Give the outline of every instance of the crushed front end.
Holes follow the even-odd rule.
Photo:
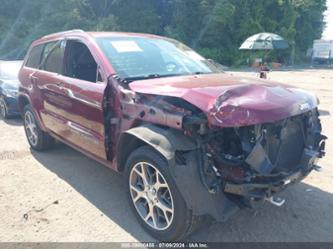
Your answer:
[[[145,98],[136,98],[156,107],[164,112],[143,111],[141,119],[158,124],[165,134],[171,153],[167,154],[171,174],[187,205],[192,210],[194,215],[211,215],[215,220],[224,221],[234,214],[243,206],[251,206],[267,200],[276,205],[281,205],[275,198],[277,193],[285,188],[290,184],[301,181],[305,177],[313,170],[318,169],[317,160],[325,155],[325,136],[321,134],[321,126],[317,108],[319,101],[314,95],[306,91],[277,83],[255,80],[248,78],[237,78],[224,74],[215,75],[185,76],[178,78],[166,78],[162,81],[152,80],[148,83],[138,81],[130,84],[130,88],[136,92],[137,96],[145,96]],[[161,146],[159,142],[153,142],[155,147]]]
[[[318,158],[324,157],[325,141],[326,137],[321,134],[321,126],[317,109],[276,122],[231,128],[213,128],[209,130],[201,142],[204,159],[202,163],[202,167],[205,184],[211,193],[222,191],[235,200],[247,205],[251,205],[258,201],[268,200],[275,194],[283,189],[288,185],[295,182],[299,182],[313,170],[319,168],[317,164]]]

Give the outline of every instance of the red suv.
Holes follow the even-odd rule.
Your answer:
[[[313,94],[282,84],[259,79],[234,77],[220,70],[217,64],[205,59],[185,45],[172,39],[147,34],[92,32],[74,30],[45,36],[33,42],[28,52],[19,75],[20,85],[18,101],[20,111],[24,118],[24,126],[30,146],[37,151],[47,150],[55,139],[63,142],[112,169],[124,173],[127,182],[129,202],[143,228],[160,240],[179,240],[191,232],[206,217],[211,217],[218,221],[224,221],[242,207],[251,207],[260,202],[267,201],[275,205],[282,205],[284,200],[274,195],[292,183],[299,182],[314,169],[318,169],[317,160],[324,155],[325,138],[322,134],[317,108],[318,100]]]

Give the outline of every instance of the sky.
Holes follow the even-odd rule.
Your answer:
[[[327,0],[327,8],[328,8],[325,14],[326,28],[325,28],[323,33],[322,36],[323,39],[328,39],[333,40],[333,0]]]

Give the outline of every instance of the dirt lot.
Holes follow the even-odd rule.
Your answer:
[[[131,212],[124,194],[124,185],[119,175],[91,160],[79,153],[63,145],[59,145],[51,151],[44,153],[31,152],[26,141],[21,121],[17,118],[7,121],[0,120],[0,241],[152,241],[153,239],[141,229]],[[327,156],[319,163],[324,167],[321,173],[313,172],[304,182],[291,187],[281,194],[287,200],[285,205],[279,208],[267,203],[257,210],[243,210],[226,223],[214,223],[206,226],[188,239],[200,241],[333,241],[333,144],[332,139],[327,142]],[[269,78],[275,80],[288,83],[314,92],[319,96],[321,103],[320,107],[324,132],[328,137],[333,138],[333,70],[300,70],[269,73]],[[235,72],[235,74],[254,76],[254,73]]]

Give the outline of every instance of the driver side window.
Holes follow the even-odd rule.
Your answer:
[[[68,40],[66,46],[65,66],[65,70],[64,75],[69,77],[78,79],[95,83],[98,81],[101,81],[101,76],[100,76],[97,64],[90,51],[86,45],[78,41]]]

